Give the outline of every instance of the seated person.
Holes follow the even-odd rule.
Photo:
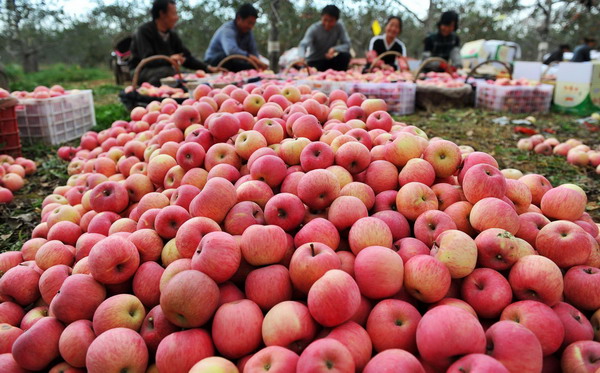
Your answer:
[[[205,55],[205,59],[209,64],[218,65],[225,57],[236,54],[246,56],[251,60],[261,69],[265,69],[269,66],[260,61],[254,36],[252,32],[258,16],[257,10],[250,4],[246,3],[239,7],[236,13],[235,19],[225,23],[216,31],[211,40]],[[236,72],[244,70],[255,69],[248,61],[232,59],[221,66],[229,71]]]
[[[319,71],[323,71],[330,69],[341,71],[347,70],[350,60],[350,40],[343,24],[339,22],[340,10],[334,5],[328,5],[321,11],[321,21],[313,24],[308,28],[304,37],[301,41],[298,48],[299,58],[306,61],[309,66],[314,67]]]
[[[190,51],[184,46],[178,35],[173,29],[178,20],[177,10],[174,0],[154,0],[151,12],[153,20],[140,26],[135,33],[132,39],[131,50],[129,65],[132,75],[141,60],[156,55],[165,55],[170,57],[180,65],[193,70],[203,70],[209,72],[216,72],[215,68],[206,64],[192,56]],[[172,65],[166,60],[157,60],[144,65],[139,76],[140,83],[147,82],[158,87],[162,78],[173,76],[176,72]]]
[[[385,27],[385,34],[376,36],[371,39],[369,46],[369,53],[375,57],[388,51],[396,51],[406,58],[406,48],[403,42],[398,39],[398,37],[402,31],[402,20],[396,16],[392,16],[388,18]],[[389,55],[382,59],[383,63],[394,68],[396,71],[398,67],[396,63],[397,57],[393,55]]]
[[[552,63],[553,62],[561,62],[564,60],[564,56],[563,58],[565,52],[570,52],[570,46],[567,44],[561,44],[558,49],[549,55],[543,62],[543,64],[548,65]]]
[[[440,20],[437,24],[438,29],[437,33],[433,33],[424,39],[424,49],[423,58],[426,59],[432,57],[440,57],[447,61],[453,66],[458,67],[462,67],[462,61],[460,55],[460,39],[456,34],[459,18],[457,13],[453,11],[448,11],[443,13]]]
[[[596,39],[586,37],[583,40],[583,44],[578,46],[575,48],[573,57],[571,62],[587,62],[591,61],[590,51],[596,46]]]

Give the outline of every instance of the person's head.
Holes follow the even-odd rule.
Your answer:
[[[154,21],[160,23],[164,28],[169,29],[173,28],[177,22],[179,18],[177,12],[176,6],[174,0],[154,0],[151,10],[151,13]]]
[[[572,50],[571,49],[570,45],[566,44],[562,44],[559,46],[559,50],[564,53],[564,52],[568,52]]]
[[[457,13],[453,11],[447,11],[442,14],[440,21],[438,23],[438,30],[442,36],[447,36],[454,32],[458,29],[458,25],[459,17]]]
[[[402,30],[402,21],[400,17],[394,16],[390,16],[387,21],[385,25],[385,30],[386,36],[394,37],[395,38],[397,37],[401,34]]]
[[[235,23],[238,30],[242,33],[247,33],[251,31],[255,25],[258,17],[258,11],[249,3],[245,3],[238,8],[236,12]]]
[[[321,22],[324,28],[328,31],[332,29],[335,25],[339,19],[340,15],[340,11],[338,7],[334,5],[327,5],[322,9],[321,14]]]
[[[590,47],[595,47],[596,45],[596,40],[595,38],[585,37],[584,40],[584,44],[588,45]]]

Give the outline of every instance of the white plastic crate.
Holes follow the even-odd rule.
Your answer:
[[[342,81],[338,81],[318,80],[305,79],[296,81],[296,85],[305,85],[309,86],[313,90],[317,90],[329,95],[332,91],[337,90],[342,90],[350,94],[352,83]]]
[[[388,112],[395,115],[406,115],[414,113],[415,109],[416,84],[411,82],[397,82],[395,83],[354,83],[350,89],[351,94],[352,93],[360,92],[369,98],[377,98],[382,99],[388,104]]]
[[[478,82],[476,90],[476,107],[497,111],[502,111],[514,113],[521,113],[548,112],[553,98],[553,86],[545,84],[534,86],[502,86],[488,83],[484,81]]]
[[[21,138],[26,138],[32,141],[40,141],[47,144],[56,145],[78,138],[93,127],[96,123],[92,90],[83,90],[76,93],[71,93],[67,95],[45,99],[24,99],[20,101],[16,111],[19,130]]]

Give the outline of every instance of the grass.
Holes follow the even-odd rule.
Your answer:
[[[440,113],[419,112],[413,115],[400,118],[404,122],[417,126],[427,132],[430,137],[439,136],[455,142],[460,145],[470,145],[476,150],[487,152],[494,156],[498,161],[501,168],[515,168],[520,170],[524,173],[536,173],[544,175],[555,186],[566,183],[574,183],[580,185],[587,193],[589,202],[587,208],[596,221],[600,221],[600,177],[592,167],[578,167],[567,163],[565,157],[539,155],[532,152],[523,151],[516,148],[517,140],[526,136],[515,132],[515,125],[509,124],[503,126],[493,123],[494,119],[504,115],[511,119],[524,119],[525,115],[515,115],[485,111],[471,108],[451,110]],[[573,137],[580,139],[590,146],[600,146],[600,133],[594,129],[576,122],[577,118],[569,115],[553,113],[536,115],[536,122],[533,127],[547,137],[557,137],[561,142]]]
[[[68,177],[66,170],[67,163],[59,159],[56,155],[57,147],[50,147],[40,144],[33,144],[22,147],[23,155],[34,160],[37,165],[37,170],[34,174],[27,177],[25,186],[15,194],[14,200],[8,204],[0,204],[0,252],[11,250],[19,250],[24,242],[30,238],[32,230],[40,221],[42,200],[48,195],[52,193],[55,187],[66,184]]]
[[[93,68],[84,68],[74,65],[57,64],[42,68],[36,73],[25,74],[19,66],[15,65],[10,65],[6,66],[6,73],[8,74],[10,82],[10,90],[21,90],[32,91],[36,86],[43,85],[49,87],[56,84],[60,84],[67,88],[71,88],[72,83],[77,83],[105,79],[110,79],[111,75],[109,71],[105,69]]]

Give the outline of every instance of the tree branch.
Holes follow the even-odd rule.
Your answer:
[[[413,16],[416,20],[423,24],[425,24],[425,20],[421,19],[415,12],[410,9],[404,4],[403,4],[401,0],[396,0],[395,3],[401,7],[407,12]]]

